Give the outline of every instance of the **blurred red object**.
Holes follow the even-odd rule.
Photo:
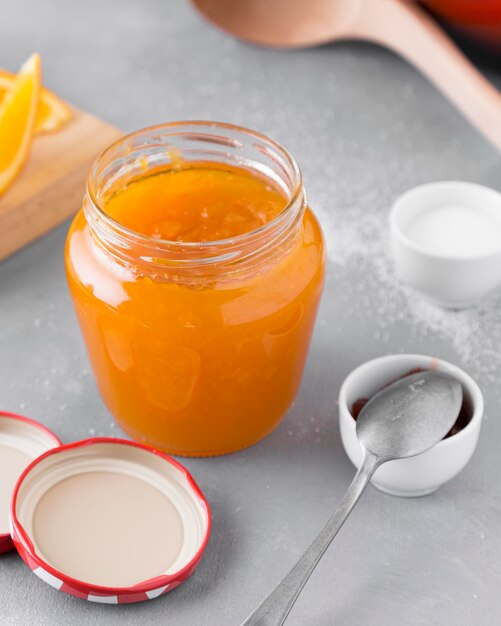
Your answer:
[[[501,65],[501,0],[420,0],[422,4],[447,25],[451,28],[452,32],[480,46],[492,55],[497,63]]]

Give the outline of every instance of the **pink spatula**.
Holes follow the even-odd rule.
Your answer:
[[[497,148],[501,151],[501,94],[468,60],[436,23],[414,4],[397,0],[291,0],[191,0],[204,16],[221,28],[239,38],[261,45],[286,48],[307,47],[343,39],[367,40],[387,47],[404,57],[433,82],[449,99]]]

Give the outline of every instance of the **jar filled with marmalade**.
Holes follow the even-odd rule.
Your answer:
[[[165,124],[136,132],[115,143],[98,158],[90,172],[83,207],[74,220],[67,237],[66,264],[69,287],[100,394],[121,427],[134,438],[173,454],[194,456],[217,455],[237,450],[258,442],[277,426],[298,393],[324,280],[324,254],[321,230],[306,202],[299,167],[286,150],[265,136],[233,125],[205,122]]]

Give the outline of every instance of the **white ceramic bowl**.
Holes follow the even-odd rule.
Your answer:
[[[362,451],[356,435],[356,424],[351,412],[353,403],[360,398],[369,398],[384,387],[415,368],[434,369],[445,372],[457,378],[463,386],[463,392],[471,403],[473,415],[468,425],[455,435],[443,440],[429,450],[415,457],[387,462],[375,472],[372,482],[377,488],[389,494],[407,497],[422,496],[433,492],[460,472],[469,461],[477,445],[484,409],[483,396],[476,382],[464,371],[451,363],[425,355],[400,354],[381,357],[367,362],[356,369],[346,378],[340,390],[339,399],[339,415],[341,436],[344,447],[351,461],[358,469],[362,458]]]
[[[408,284],[421,292],[426,298],[434,303],[447,308],[460,308],[471,306],[501,284],[501,248],[476,254],[454,255],[445,252],[440,254],[429,252],[409,238],[407,232],[410,225],[422,211],[444,206],[459,206],[485,213],[488,219],[494,219],[501,224],[501,193],[481,185],[464,182],[445,181],[426,184],[409,190],[397,199],[392,208],[390,216],[390,228],[391,246],[398,276]]]

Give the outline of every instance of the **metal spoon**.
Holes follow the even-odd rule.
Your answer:
[[[314,46],[338,40],[355,39],[370,41],[386,47],[407,59],[435,84],[454,105],[501,151],[501,94],[468,60],[436,22],[414,3],[398,0],[292,0],[191,0],[197,9],[209,20],[224,30],[239,38],[262,45],[285,48],[291,48]]]
[[[357,419],[356,432],[363,451],[363,461],[338,509],[329,520],[315,540],[287,575],[255,611],[243,622],[242,626],[279,626],[283,624],[305,584],[323,555],[354,507],[378,467],[388,461],[418,455],[438,443],[452,427],[460,411],[463,395],[461,384],[455,379],[447,375],[433,371],[426,371],[400,379],[377,393],[365,406]]]

